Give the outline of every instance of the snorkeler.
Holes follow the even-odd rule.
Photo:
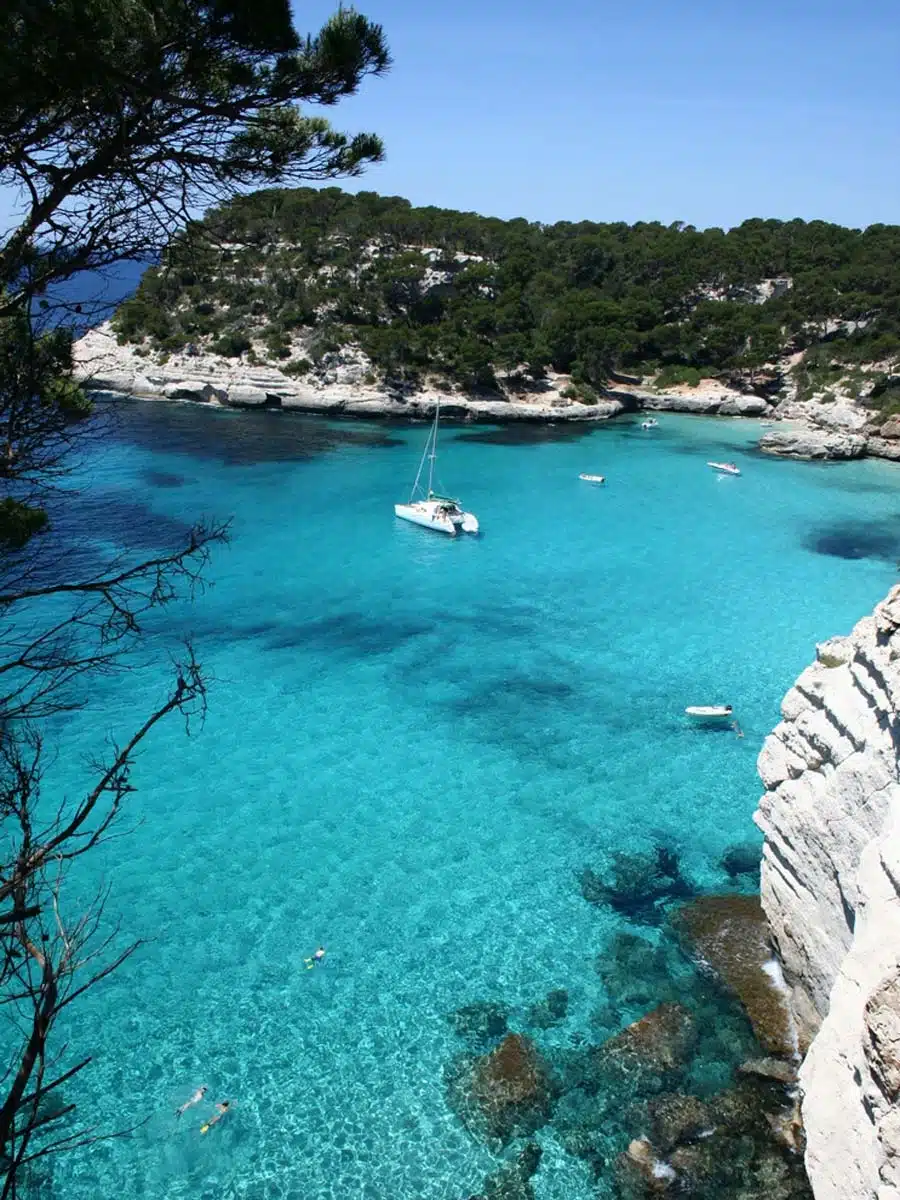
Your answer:
[[[307,969],[311,969],[323,962],[326,954],[324,947],[320,946],[314,953],[312,956],[303,960]]]
[[[175,1112],[176,1117],[180,1117],[187,1109],[200,1102],[203,1098],[208,1089],[205,1084],[196,1090],[187,1101],[178,1108]]]
[[[220,1121],[230,1108],[230,1101],[224,1101],[216,1104],[216,1114],[207,1122],[200,1127],[201,1134],[207,1133],[209,1129]]]

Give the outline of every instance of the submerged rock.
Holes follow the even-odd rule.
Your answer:
[[[781,1059],[769,1057],[748,1060],[740,1065],[739,1070],[742,1074],[760,1076],[758,1077],[774,1080],[785,1085],[791,1085],[795,1083],[797,1078],[797,1067],[795,1063]]]
[[[663,1194],[671,1188],[677,1177],[675,1172],[670,1165],[660,1160],[656,1155],[654,1149],[646,1138],[638,1138],[631,1141],[626,1151],[616,1159],[615,1176],[619,1200],[641,1200],[645,1197]]]
[[[486,1178],[483,1190],[479,1195],[470,1197],[470,1200],[534,1200],[534,1190],[530,1182],[539,1167],[542,1156],[542,1148],[535,1143],[528,1143],[512,1162],[506,1163],[496,1172]]]
[[[738,844],[730,847],[723,854],[720,864],[724,872],[731,878],[742,876],[758,877],[760,873],[762,849],[760,845],[751,842]]]
[[[765,967],[773,958],[766,921],[758,897],[742,895],[701,897],[682,907],[674,917],[672,923],[690,951],[718,977],[740,1000],[749,1018],[758,1041],[771,1054],[792,1057],[794,1050],[792,1031],[784,997]]]
[[[678,1003],[667,1003],[661,1005],[602,1044],[586,1052],[591,1076],[587,1081],[596,1090],[613,1087],[624,1077],[630,1081],[635,1090],[661,1091],[666,1074],[683,1066],[690,1058],[697,1040],[696,1022],[691,1011]]]
[[[650,1102],[648,1106],[649,1132],[653,1145],[666,1154],[676,1145],[692,1142],[714,1127],[714,1116],[709,1106],[697,1097],[682,1093],[670,1093]]]
[[[606,949],[596,957],[595,968],[611,998],[618,1003],[629,1005],[647,1005],[660,998],[660,992],[666,990],[668,979],[668,962],[665,948],[640,935],[620,931],[610,941]]]
[[[801,1157],[796,1151],[796,1104],[787,1104],[784,1089],[767,1081],[749,1079],[703,1102],[692,1096],[664,1096],[648,1106],[647,1127],[639,1149],[629,1146],[630,1165],[621,1159],[616,1163],[621,1195],[636,1200],[647,1200],[661,1191],[663,1178],[673,1194],[700,1200],[812,1200]]]
[[[451,1014],[447,1018],[454,1030],[459,1036],[479,1045],[496,1041],[503,1037],[508,1031],[507,1023],[510,1010],[506,1005],[490,1001],[479,1001],[462,1007]]]
[[[608,905],[637,923],[658,924],[663,918],[665,901],[688,897],[694,894],[694,888],[681,874],[678,854],[670,848],[659,845],[651,853],[632,853],[618,852],[611,855],[609,868],[604,876],[586,867],[579,878],[582,895],[590,903],[601,906]]]
[[[554,989],[549,992],[543,1001],[533,1005],[529,1008],[526,1019],[528,1024],[537,1028],[549,1028],[565,1021],[568,1013],[568,991],[564,989]]]
[[[451,1067],[447,1080],[449,1104],[471,1132],[489,1141],[504,1144],[513,1136],[531,1133],[547,1122],[555,1091],[549,1067],[531,1040],[520,1034],[509,1034],[496,1048],[487,1054],[473,1059],[465,1056]]]

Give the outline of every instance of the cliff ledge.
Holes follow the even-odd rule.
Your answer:
[[[805,670],[782,701],[782,721],[766,740],[757,763],[766,790],[754,819],[765,835],[762,874],[762,901],[784,969],[802,1051],[808,1050],[800,1072],[808,1174],[817,1200],[898,1200],[900,1196],[900,883],[900,587],[895,587],[884,601],[848,635],[818,645],[816,662]]]

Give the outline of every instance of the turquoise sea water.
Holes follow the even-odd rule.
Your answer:
[[[152,629],[160,653],[188,632],[213,679],[207,723],[188,741],[176,719],[152,736],[135,769],[124,836],[97,851],[88,870],[112,884],[111,912],[147,943],[124,969],[80,1002],[69,1033],[96,1061],[67,1095],[110,1128],[146,1121],[134,1134],[56,1163],[52,1196],[174,1198],[459,1200],[477,1191],[499,1160],[465,1131],[447,1105],[442,1072],[462,1046],[446,1016],[471,1001],[498,999],[512,1006],[511,1028],[553,987],[570,991],[566,1023],[533,1036],[550,1051],[593,1036],[590,1014],[610,999],[593,965],[624,919],[581,898],[579,870],[660,841],[680,852],[683,872],[703,891],[732,887],[718,862],[726,848],[755,838],[756,756],[785,691],[824,637],[847,630],[895,583],[900,530],[900,475],[889,464],[809,465],[769,460],[753,452],[755,424],[663,415],[653,434],[628,421],[601,428],[444,429],[440,475],[480,518],[484,536],[453,541],[394,519],[414,474],[426,429],[133,403],[121,406],[114,436],[83,465],[92,487],[76,501],[57,536],[90,535],[95,550],[163,545],[199,514],[233,515],[233,545],[215,554],[209,590],[192,609],[168,610]],[[130,676],[99,684],[90,711],[61,720],[54,781],[71,795],[110,732],[124,734],[166,693],[167,675],[151,658]],[[548,1128],[535,1189],[539,1200],[596,1196],[583,1163],[564,1153]],[[203,1082],[235,1108],[206,1138],[198,1133],[209,1104],[176,1121],[171,1111]],[[746,737],[688,727],[685,704],[732,702]],[[729,456],[741,464],[741,478],[718,478],[704,463]],[[327,965],[308,972],[302,962],[322,942]],[[606,474],[605,488],[579,482],[581,470]]]

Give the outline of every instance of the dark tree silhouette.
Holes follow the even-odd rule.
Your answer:
[[[86,573],[52,531],[52,514],[67,501],[60,483],[71,466],[71,450],[103,432],[88,395],[71,381],[71,319],[91,316],[53,288],[81,272],[155,257],[179,230],[192,227],[197,210],[264,182],[308,180],[355,173],[382,156],[381,142],[371,134],[344,135],[299,105],[331,106],[390,65],[382,30],[351,9],[343,8],[313,37],[296,33],[287,0],[10,0],[0,7],[0,184],[14,192],[13,216],[0,231],[0,868],[0,1009],[8,1019],[0,1093],[0,1200],[22,1189],[30,1166],[46,1157],[123,1131],[103,1131],[75,1119],[63,1086],[90,1063],[90,1053],[59,1045],[52,1035],[60,1014],[129,958],[137,947],[108,916],[106,891],[73,916],[65,887],[68,868],[108,836],[127,803],[133,757],[161,720],[180,712],[189,732],[206,710],[207,680],[190,644],[172,665],[172,684],[151,713],[135,719],[134,733],[93,765],[92,782],[77,799],[56,800],[46,782],[48,717],[90,703],[91,685],[99,676],[128,670],[150,612],[200,588],[211,548],[227,539],[226,522],[197,523],[184,543],[148,560],[128,553]]]

